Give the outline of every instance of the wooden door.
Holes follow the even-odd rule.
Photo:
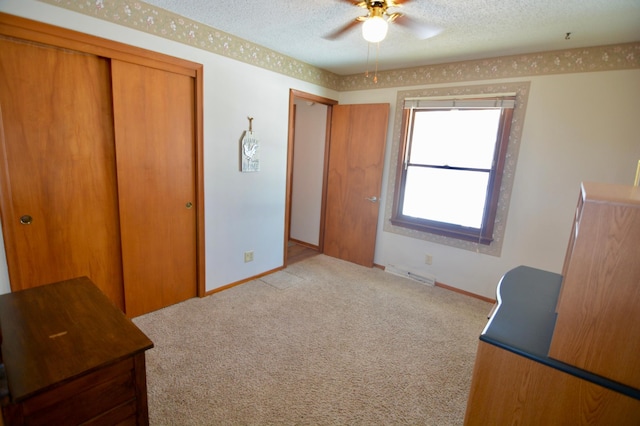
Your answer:
[[[387,132],[389,108],[389,104],[363,104],[361,105],[337,105],[333,107],[331,122],[329,164],[325,223],[324,254],[369,267],[373,266],[384,156]]]
[[[190,76],[115,60],[112,60],[112,69],[117,165],[126,313],[131,318],[194,297],[197,289],[196,251],[195,132],[195,79]]]
[[[93,55],[0,37],[0,99],[1,117],[0,140],[0,178],[2,221],[11,287],[14,291],[81,276],[88,276],[118,307],[123,308],[122,274],[113,139],[112,116],[108,60]]]

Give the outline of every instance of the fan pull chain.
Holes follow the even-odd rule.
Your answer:
[[[373,80],[374,84],[377,84],[378,80],[377,76],[378,66],[378,58],[379,56],[380,42],[376,43],[376,54]],[[365,78],[369,78],[370,51],[371,45],[373,43],[367,43],[368,48],[367,49],[367,67],[365,73]]]
[[[378,41],[376,48],[376,52],[375,69],[374,80],[373,78],[374,84],[377,84],[378,80],[377,78],[378,64],[379,51],[380,47],[380,43]]]
[[[365,74],[365,78],[368,78],[369,76],[369,67],[370,53],[370,49],[371,43],[367,43],[367,58],[366,65],[367,63]]]

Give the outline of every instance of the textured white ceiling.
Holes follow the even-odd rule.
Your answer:
[[[391,24],[388,36],[379,46],[378,70],[383,70],[525,53],[640,41],[640,0],[412,0],[388,12],[400,11],[414,20],[442,28],[442,33],[426,40],[419,40],[404,28]],[[322,37],[360,16],[365,15],[366,11],[343,0],[231,0],[226,2],[206,0],[144,0],[149,4],[157,6],[318,67],[342,75],[358,73],[371,70],[375,61],[376,49],[362,39],[360,29],[356,28],[341,38],[331,41]],[[566,32],[571,32],[570,40],[565,39]]]

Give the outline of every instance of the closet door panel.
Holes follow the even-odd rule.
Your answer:
[[[0,38],[0,100],[1,116],[0,141],[0,181],[3,230],[12,291],[19,290],[80,276],[88,276],[118,307],[123,308],[122,275],[115,168],[115,159],[109,61],[96,56],[7,38]]]
[[[122,244],[125,302],[127,316],[134,317],[194,297],[197,289],[196,248],[195,136],[195,82],[193,77],[125,62],[112,60],[112,68],[117,166]]]

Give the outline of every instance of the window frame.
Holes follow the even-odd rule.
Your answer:
[[[413,118],[416,112],[427,109],[432,110],[453,110],[456,106],[424,108],[404,108],[403,101],[402,124],[400,139],[392,212],[390,219],[392,225],[485,245],[490,245],[494,239],[494,228],[499,201],[500,192],[509,143],[515,106],[511,108],[501,108],[493,160],[489,175],[482,223],[480,229],[408,216],[402,214],[401,210],[404,200],[404,191],[407,178],[409,147],[412,142]],[[477,97],[483,101],[492,100],[516,100],[516,96],[498,96],[494,95],[489,97],[481,96]]]

